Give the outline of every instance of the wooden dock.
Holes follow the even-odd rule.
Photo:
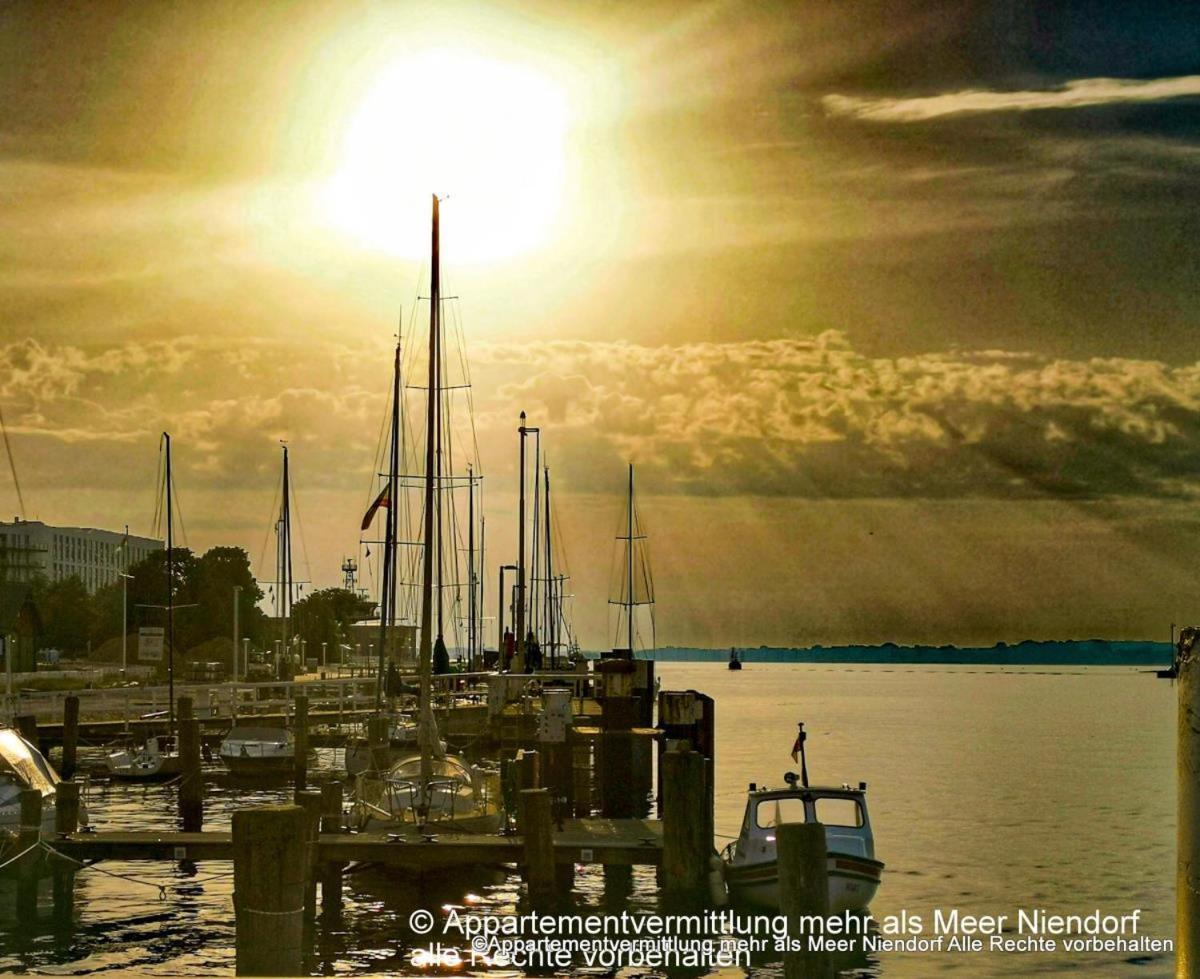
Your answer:
[[[316,861],[336,863],[368,863],[417,871],[477,864],[499,865],[522,862],[525,844],[521,836],[448,834],[429,837],[374,832],[350,834],[321,833],[317,839]],[[46,841],[53,850],[76,861],[89,863],[97,860],[150,861],[202,861],[234,859],[232,832],[150,832],[73,833]],[[633,865],[658,865],[662,863],[663,827],[660,820],[588,818],[564,820],[562,829],[552,834],[556,864]]]

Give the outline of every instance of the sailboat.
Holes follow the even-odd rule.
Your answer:
[[[634,468],[631,462],[628,467],[628,482],[625,521],[625,534],[617,536],[616,540],[624,542],[616,551],[621,564],[615,576],[620,580],[617,597],[609,599],[609,604],[620,606],[623,611],[627,656],[633,658],[637,633],[637,607],[649,606],[650,640],[648,649],[653,650],[655,643],[653,610],[654,602],[653,582],[645,546],[647,538],[636,507],[634,484]],[[619,641],[621,618],[619,615],[617,632]],[[623,652],[617,648],[614,653]]]
[[[170,433],[163,432],[161,438],[165,459],[163,490],[165,499],[166,523],[166,559],[165,564],[167,633],[166,640],[168,663],[168,710],[169,726],[167,735],[152,736],[140,744],[124,747],[108,754],[106,764],[112,778],[129,781],[161,781],[180,775],[182,768],[175,737],[174,656],[174,567],[173,516],[173,490]]]
[[[443,673],[448,657],[443,628],[443,514],[444,488],[442,394],[442,323],[440,270],[439,201],[435,194],[432,205],[429,351],[425,426],[421,566],[421,610],[419,640],[419,692],[416,722],[417,752],[398,759],[384,772],[368,771],[358,774],[352,796],[353,821],[362,829],[376,829],[481,833],[496,831],[501,825],[499,781],[495,772],[448,753],[439,737],[431,696],[435,659]],[[382,711],[386,628],[395,617],[396,562],[400,417],[400,347],[398,342],[394,365],[391,438],[387,487],[387,508],[381,605],[380,680],[377,708]],[[434,609],[435,569],[437,578],[437,605]]]

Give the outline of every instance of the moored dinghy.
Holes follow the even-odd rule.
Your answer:
[[[865,782],[856,788],[809,786],[805,763],[800,776],[790,772],[784,776],[785,788],[771,789],[750,784],[743,823],[738,838],[722,852],[726,883],[733,901],[775,910],[779,909],[779,887],[775,828],[782,823],[821,823],[826,831],[830,913],[866,911],[878,888],[884,864],[875,859],[874,841],[867,807]],[[805,736],[802,723],[793,753],[803,756]]]

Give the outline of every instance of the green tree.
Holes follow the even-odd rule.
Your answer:
[[[356,621],[371,616],[374,612],[374,604],[343,588],[328,588],[315,591],[292,605],[292,631],[306,642],[310,659],[319,656],[321,644],[326,642],[328,662],[338,662],[340,655],[340,644],[350,642],[349,627]]]
[[[92,601],[80,577],[73,576],[56,582],[49,582],[41,578],[34,583],[34,595],[43,623],[43,633],[40,640],[43,648],[56,648],[69,657],[85,654],[93,629],[93,612]]]

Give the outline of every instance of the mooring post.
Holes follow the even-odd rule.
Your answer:
[[[295,708],[294,717],[294,767],[295,791],[299,793],[305,790],[307,773],[308,735],[308,696],[300,694],[295,696],[294,701]]]
[[[662,755],[663,858],[661,875],[664,898],[685,903],[692,901],[703,892],[708,871],[712,839],[704,836],[705,820],[701,817],[706,795],[705,777],[706,769],[704,757],[675,743]]]
[[[336,834],[345,832],[343,821],[343,784],[339,781],[330,781],[321,786],[322,812],[320,831],[324,834]],[[329,915],[340,915],[342,898],[342,881],[344,870],[344,864],[328,861],[320,865],[321,877],[321,901],[323,913]]]
[[[19,715],[14,718],[14,724],[18,732],[22,737],[36,748],[39,746],[39,740],[37,722],[36,716],[31,714]]]
[[[568,735],[568,744],[571,756],[571,790],[572,814],[577,818],[586,818],[592,815],[593,753],[591,741],[588,737],[579,734],[572,728]]]
[[[37,917],[38,868],[41,862],[41,853],[38,849],[41,831],[43,797],[39,789],[23,789],[19,794],[20,822],[18,833],[16,853],[23,856],[17,867],[17,878],[16,909],[18,922],[30,925]]]
[[[1200,976],[1200,665],[1196,662],[1200,654],[1200,646],[1193,631],[1185,629],[1181,634],[1177,652],[1178,688],[1177,724],[1177,805],[1176,974],[1181,979]]]
[[[232,837],[234,856],[234,898],[236,922],[236,973],[248,976],[295,976],[301,974],[303,965],[304,895],[309,864],[305,858],[308,815],[300,806],[284,805],[234,811],[232,822]]]
[[[304,896],[305,919],[309,921],[315,918],[316,898],[317,841],[323,812],[324,802],[321,791],[306,790],[295,792],[295,803],[302,808],[306,815],[305,834],[305,859],[308,866]]]
[[[68,780],[73,779],[76,769],[80,702],[78,696],[68,695],[64,701],[64,709],[62,755],[60,774],[63,779]]]
[[[72,782],[61,782],[56,786],[55,807],[55,831],[58,837],[75,833],[78,829],[79,799],[79,784]],[[56,860],[53,877],[53,895],[55,916],[61,919],[69,919],[73,912],[73,897],[75,873],[74,866],[61,860]]]
[[[179,754],[181,766],[181,779],[179,789],[179,802],[182,824],[184,832],[198,832],[202,830],[203,816],[204,785],[201,764],[200,722],[193,717],[179,721]],[[179,706],[183,707],[183,697]]]
[[[524,849],[525,875],[529,900],[532,907],[539,910],[549,907],[555,899],[555,861],[553,845],[553,826],[551,812],[551,800],[549,790],[544,788],[521,789],[519,810],[523,813],[521,831]]]
[[[826,833],[824,826],[818,823],[785,823],[775,827],[777,849],[780,911],[788,920],[788,935],[795,950],[784,953],[784,970],[786,979],[826,979],[833,975],[828,949],[809,947],[808,938],[814,930],[801,928],[801,919],[829,918],[829,904]]]
[[[192,696],[181,696],[176,699],[177,707],[177,718],[180,722],[194,719],[194,704]]]
[[[372,769],[379,771],[386,771],[390,761],[390,744],[389,721],[386,716],[375,715],[368,718],[367,724],[368,740]]]
[[[600,749],[602,815],[615,820],[632,818],[635,812],[632,773],[632,728],[636,719],[636,699],[629,696],[605,696],[602,707],[602,729]],[[632,890],[632,866],[607,863],[603,868],[606,900],[610,905],[621,904]],[[611,681],[612,673],[605,678]]]

